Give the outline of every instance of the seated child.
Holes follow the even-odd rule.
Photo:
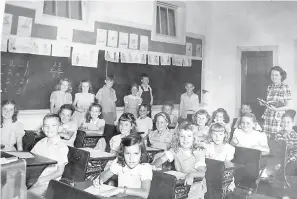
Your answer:
[[[181,172],[186,174],[185,179],[185,183],[191,186],[188,196],[189,199],[203,199],[205,194],[207,190],[205,178],[206,167],[205,160],[205,152],[203,149],[195,147],[194,125],[187,121],[185,121],[179,125],[178,130],[171,144],[171,148],[167,151],[160,157],[153,162],[154,167],[158,167],[167,161],[172,162],[174,159],[174,164],[177,171]],[[194,178],[200,177],[204,178],[202,181],[197,182],[193,183]]]
[[[208,138],[209,134],[209,127],[207,125],[210,118],[210,116],[206,110],[202,109],[201,109],[195,113],[193,117],[193,124],[195,124],[195,136],[199,137],[203,137],[206,140]]]
[[[168,114],[164,112],[161,112],[155,115],[156,130],[149,133],[149,140],[151,144],[151,147],[156,148],[167,150],[170,145],[173,135],[173,133],[168,129],[168,125],[170,122],[170,118]]]
[[[72,118],[75,108],[72,104],[65,104],[63,105],[62,105],[59,111],[59,115],[61,119],[61,125],[59,128],[59,134],[62,139],[63,139],[64,143],[68,145],[69,146],[73,146],[76,138],[77,133],[77,129],[78,129],[76,121],[73,121]]]
[[[225,128],[229,135],[227,136],[230,137],[231,129],[231,127],[229,123],[230,122],[230,118],[226,110],[222,108],[219,108],[215,111],[214,112],[212,116],[211,122],[214,123],[221,123],[225,125]]]
[[[148,198],[149,193],[153,174],[151,165],[145,163],[147,160],[145,145],[141,136],[136,134],[133,134],[126,137],[122,138],[120,147],[119,148],[118,158],[112,162],[110,168],[101,173],[100,176],[93,181],[94,186],[100,188],[100,186],[114,175],[118,175],[118,187],[107,191],[105,191],[99,196],[108,197],[113,196],[118,194],[122,194],[141,197],[142,198]]]
[[[137,132],[143,132],[142,136],[146,144],[146,140],[148,139],[148,134],[152,131],[153,127],[153,122],[151,118],[149,116],[148,118],[149,110],[150,110],[149,105],[145,104],[141,104],[139,107],[139,119],[138,117],[136,121],[137,127],[136,125]]]
[[[87,134],[90,130],[93,133],[97,133],[101,135],[104,133],[105,121],[106,120],[102,119],[102,109],[101,105],[96,103],[92,103],[87,112],[86,117],[81,127],[82,130],[86,131]],[[102,151],[105,151],[106,147],[106,142],[104,138],[100,138],[97,143],[96,147],[94,149]]]
[[[235,152],[235,147],[232,146],[228,143],[229,139],[227,131],[225,129],[224,125],[219,123],[216,123],[211,126],[209,131],[211,138],[211,142],[205,145],[206,154],[206,158],[214,159],[216,160],[230,162],[233,160]],[[233,191],[235,187],[234,180],[229,184],[228,189],[232,191]]]
[[[173,103],[168,101],[164,103],[162,107],[162,111],[166,113],[170,116],[170,124],[168,126],[169,129],[173,129],[176,128],[178,119],[177,116],[172,113],[172,111],[174,107]]]
[[[2,106],[1,125],[1,150],[6,151],[17,151],[15,150],[21,151],[23,150],[23,146],[22,139],[25,134],[24,127],[22,123],[17,120],[18,110],[14,101],[12,101],[6,100],[2,102]],[[16,149],[15,147],[16,144]]]
[[[293,131],[294,118],[296,114],[296,112],[292,110],[289,110],[282,116],[281,125],[282,130],[276,134],[274,139],[277,141],[282,140],[286,141],[288,149],[293,149],[289,151],[287,159],[286,171],[286,175],[295,176],[297,175],[297,132]]]
[[[242,104],[241,111],[241,116],[245,113],[252,113],[252,110],[250,105],[248,104]],[[241,117],[237,118],[234,118],[232,126],[232,129],[241,128],[240,123]],[[262,131],[262,129],[260,125],[259,125],[257,121],[256,126],[256,130],[258,131]]]
[[[46,167],[40,176],[37,181],[29,190],[30,191],[40,196],[44,194],[48,186],[49,181],[53,179],[59,180],[64,172],[64,168],[68,161],[67,155],[69,150],[67,146],[60,137],[58,133],[58,130],[61,124],[61,118],[56,114],[49,114],[44,117],[43,122],[43,131],[46,137],[42,139],[38,142],[36,144],[31,151],[31,152],[45,157],[56,161],[59,163]]]
[[[231,143],[232,145],[237,146],[248,148],[256,149],[261,151],[263,155],[268,154],[270,151],[268,144],[267,138],[266,134],[255,130],[256,123],[256,119],[253,113],[246,113],[242,115],[241,124],[241,129],[236,129],[232,138]]]
[[[124,113],[120,116],[118,124],[118,129],[120,132],[120,134],[112,137],[110,141],[110,153],[117,154],[117,152],[119,149],[121,143],[121,139],[131,134],[136,133],[136,120],[133,114],[131,113]]]

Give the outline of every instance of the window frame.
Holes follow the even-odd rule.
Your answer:
[[[159,32],[158,34],[156,29],[156,34],[158,35],[172,37],[177,37],[177,18],[176,20],[177,13],[176,15],[177,11],[177,6],[172,5],[168,4],[163,4],[165,3],[158,2],[157,4],[157,8],[155,8],[159,10],[159,18],[160,28],[160,32],[162,32],[162,22],[161,24],[162,20],[160,19],[161,11],[161,7],[166,9],[167,13],[166,11],[167,17],[167,21],[168,35],[160,33]],[[169,11],[169,9],[174,11],[174,20],[175,32],[175,36],[171,36],[170,33],[169,13],[168,9]],[[157,24],[155,25],[157,26]],[[157,27],[155,28],[157,29]]]
[[[154,1],[153,16],[153,24],[151,34],[151,40],[154,41],[184,45],[185,45],[186,39],[186,9],[185,2],[169,1]],[[168,14],[168,9],[172,9],[174,10],[175,24],[175,28],[176,36],[173,36],[162,34],[157,33],[157,11],[158,7],[163,7],[167,8],[167,12]],[[160,28],[160,32],[162,31]]]

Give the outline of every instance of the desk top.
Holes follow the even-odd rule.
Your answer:
[[[164,149],[154,148],[150,147],[146,147],[146,151],[149,152],[154,152],[157,151],[155,152],[160,152],[164,151]]]
[[[245,166],[243,165],[231,162],[225,162],[225,168],[228,169],[237,169]]]
[[[43,166],[53,164],[57,164],[57,161],[51,159],[35,154],[32,153],[32,156],[33,154],[34,158],[24,158],[24,160],[25,160],[28,167],[33,166]],[[12,157],[13,157],[13,156],[2,151],[1,152],[1,157],[6,157],[4,158]]]
[[[111,160],[116,158],[116,155],[114,154],[105,152],[91,148],[79,148],[82,150],[90,152],[90,158],[91,160],[96,159],[106,159]]]

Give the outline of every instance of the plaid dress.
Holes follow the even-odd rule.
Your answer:
[[[286,141],[288,149],[297,147],[297,133],[293,130],[289,133],[285,132],[287,131],[282,130],[275,135],[275,139],[276,141],[280,141],[281,140]],[[287,156],[286,174],[292,174],[296,171],[295,170],[297,171],[297,149],[292,149],[294,150],[289,150],[289,151],[287,155],[288,157]]]
[[[280,131],[281,130],[280,128],[281,118],[285,111],[276,111],[268,109],[266,109],[262,117],[264,120],[264,131],[267,135],[268,136],[272,134],[274,134]],[[291,91],[288,85],[282,83],[277,85],[275,84],[270,84],[267,89],[267,101],[275,101],[284,103],[287,100],[291,100]]]

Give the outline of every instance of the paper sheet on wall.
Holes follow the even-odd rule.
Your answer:
[[[63,40],[62,41],[68,42],[72,42],[73,34],[73,30],[71,28],[65,27],[58,27],[57,32],[57,40],[59,41]]]
[[[118,37],[118,32],[116,31],[108,30],[108,46],[113,47],[117,47]]]
[[[192,56],[192,43],[186,43],[186,55],[188,56]]]
[[[114,62],[118,63],[119,61],[119,51],[110,49],[106,49],[105,52],[105,60],[107,61]]]
[[[42,39],[34,38],[31,39],[32,45],[31,53],[34,54],[41,55],[45,55],[50,56],[51,54],[51,41]]]
[[[70,57],[71,49],[71,45],[69,43],[58,41],[57,41],[52,44],[52,56],[59,57]]]
[[[202,57],[202,45],[198,44],[196,44],[196,57]]]
[[[159,65],[159,54],[157,53],[150,53],[149,51],[148,56],[148,64],[151,65]]]
[[[187,56],[183,56],[183,66],[186,67],[190,67],[191,65],[191,58]]]
[[[173,55],[172,58],[172,65],[178,66],[182,66],[183,62],[183,59],[181,55]]]
[[[12,16],[12,14],[4,13],[3,19],[2,34],[9,35],[11,34]]]
[[[2,35],[1,40],[1,51],[6,52],[7,52],[8,42],[9,36],[5,35]]]
[[[96,68],[97,67],[98,59],[98,52],[99,50],[97,48],[91,47],[88,45],[75,45],[74,47],[73,45],[72,58],[72,65],[75,66],[79,66],[92,67]]]
[[[161,53],[160,58],[161,65],[171,65],[171,55],[163,54],[162,55]]]
[[[119,48],[126,49],[128,48],[128,33],[126,33],[120,32],[119,35]]]
[[[120,53],[120,59],[121,63],[129,63],[129,57],[130,55],[128,51],[126,50],[121,50]]]
[[[143,51],[148,51],[148,36],[140,36],[140,50]]]
[[[107,40],[107,30],[103,29],[97,29],[97,34],[96,43],[98,46],[102,46],[102,47],[106,46]]]
[[[31,53],[32,45],[31,38],[27,37],[10,37],[9,39],[8,50],[9,52],[20,53]]]
[[[136,34],[130,34],[129,43],[129,48],[132,49],[137,50],[138,46],[138,35]]]
[[[19,36],[30,37],[31,35],[32,29],[32,25],[33,19],[31,18],[20,16],[18,18],[17,35]]]
[[[104,185],[100,185],[100,187],[96,188],[98,187],[91,186],[84,190],[85,191],[94,195],[100,195],[103,191],[107,191],[112,189],[116,187],[108,185],[102,184]]]

